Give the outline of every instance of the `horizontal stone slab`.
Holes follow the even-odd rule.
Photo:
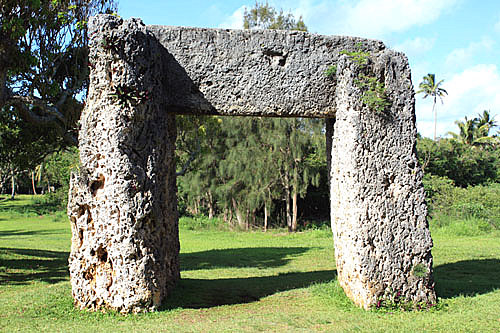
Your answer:
[[[381,41],[343,36],[326,36],[297,31],[208,29],[165,26],[146,26],[172,56],[166,76],[167,86],[173,88],[168,93],[170,110],[177,113],[266,116],[321,117],[334,117],[336,105],[335,98],[336,78],[328,77],[325,73],[330,66],[336,65],[344,50],[351,52],[361,50],[369,52],[371,60],[376,63],[380,57],[388,52],[406,62],[406,58],[403,54],[388,50]]]

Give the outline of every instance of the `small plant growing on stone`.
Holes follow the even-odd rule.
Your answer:
[[[367,66],[369,62],[369,58],[370,54],[367,52],[362,50],[362,45],[363,44],[360,43],[356,44],[357,51],[352,51],[352,52],[345,50],[343,50],[339,53],[342,55],[347,55],[352,61],[356,63],[363,69]]]
[[[103,37],[105,38],[101,40],[101,47],[106,50],[115,51],[113,52],[118,52],[119,48],[119,43],[116,39],[116,38],[110,36]]]
[[[363,91],[362,102],[372,110],[378,113],[384,112],[391,104],[388,99],[384,83],[379,81],[375,76],[361,73],[355,82],[358,87]],[[369,58],[370,54],[362,49],[362,43],[356,44],[357,51],[350,51],[344,50],[339,53],[347,56],[351,59],[350,60],[357,64],[362,72],[368,72]]]
[[[362,97],[363,103],[367,105],[371,110],[381,113],[385,111],[391,104],[388,100],[385,87],[383,83],[378,81],[376,77],[360,74],[359,77],[360,79],[355,82],[360,88],[364,90]]]
[[[326,77],[331,78],[335,76],[337,72],[337,67],[336,65],[332,65],[328,67],[328,68],[324,73]]]
[[[149,93],[147,90],[141,91],[136,88],[134,88],[122,85],[116,87],[114,94],[109,95],[117,100],[122,105],[136,105],[141,103],[149,99]]]

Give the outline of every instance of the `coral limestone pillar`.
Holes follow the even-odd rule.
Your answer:
[[[73,296],[76,304],[79,308],[100,309],[108,308],[124,312],[133,312],[155,309],[165,297],[169,289],[179,278],[179,250],[174,152],[175,134],[175,118],[167,113],[161,80],[165,51],[140,21],[134,20],[123,21],[112,16],[98,16],[90,22],[91,43],[90,64],[91,70],[89,91],[86,106],[81,117],[81,127],[79,138],[81,165],[79,175],[72,177],[68,208],[72,229],[72,246],[69,260]]]
[[[333,135],[331,155],[331,214],[338,279],[346,294],[359,306],[368,308],[392,293],[399,293],[401,299],[406,301],[434,303],[435,299],[432,276],[432,242],[427,222],[427,210],[422,183],[422,173],[416,157],[416,134],[414,110],[414,97],[408,64],[405,57],[388,50],[379,55],[372,65],[373,76],[385,86],[389,105],[384,111],[373,110],[363,101],[359,81],[359,67],[346,57],[339,60],[336,96],[337,105],[336,120],[333,126]]]

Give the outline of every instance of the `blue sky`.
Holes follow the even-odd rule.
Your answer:
[[[500,123],[500,14],[500,1],[496,0],[303,0],[296,1],[282,0],[268,0],[270,5],[290,12],[297,17],[301,14],[310,32],[328,35],[349,35],[382,40],[388,47],[404,52],[408,57],[412,69],[413,83],[416,88],[426,73],[435,73],[438,80],[444,79],[442,87],[449,91],[442,104],[437,105],[438,117],[438,136],[443,136],[449,131],[457,131],[454,121],[473,117],[484,110],[489,110]],[[154,24],[222,28],[241,28],[244,8],[250,8],[255,4],[254,0],[222,0],[210,1],[194,0],[160,1],[119,0],[118,14],[124,18],[139,17],[147,24]],[[423,136],[433,137],[432,102],[416,95],[417,129]]]

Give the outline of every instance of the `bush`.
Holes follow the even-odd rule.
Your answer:
[[[480,148],[464,144],[448,139],[442,139],[438,141],[433,141],[427,138],[419,138],[417,142],[417,148],[419,161],[423,168],[426,174],[431,174],[452,179],[456,186],[464,187],[492,182],[499,181],[500,169],[499,171],[500,162],[498,149],[494,147],[486,147]]]
[[[448,227],[453,229],[459,233],[468,235],[487,232],[493,229],[500,229],[500,184],[496,183],[485,185],[471,186],[467,188],[462,188],[450,186],[450,183],[445,180],[431,177],[426,180],[426,186],[429,191],[434,191],[429,201],[430,212],[433,218],[432,225],[438,227]]]
[[[192,230],[228,230],[229,228],[228,224],[221,219],[217,218],[209,218],[205,216],[198,216],[190,217],[184,216],[179,218],[179,226],[181,229]]]
[[[59,188],[54,192],[48,193],[44,195],[38,197],[34,197],[33,200],[35,204],[37,211],[41,214],[45,214],[60,211],[65,211],[67,207],[68,201],[68,197],[69,185],[64,185]]]
[[[425,174],[423,180],[424,188],[426,196],[426,201],[430,208],[432,208],[432,200],[438,195],[442,195],[449,192],[453,190],[454,186],[454,181],[446,177],[443,177],[430,174]]]

